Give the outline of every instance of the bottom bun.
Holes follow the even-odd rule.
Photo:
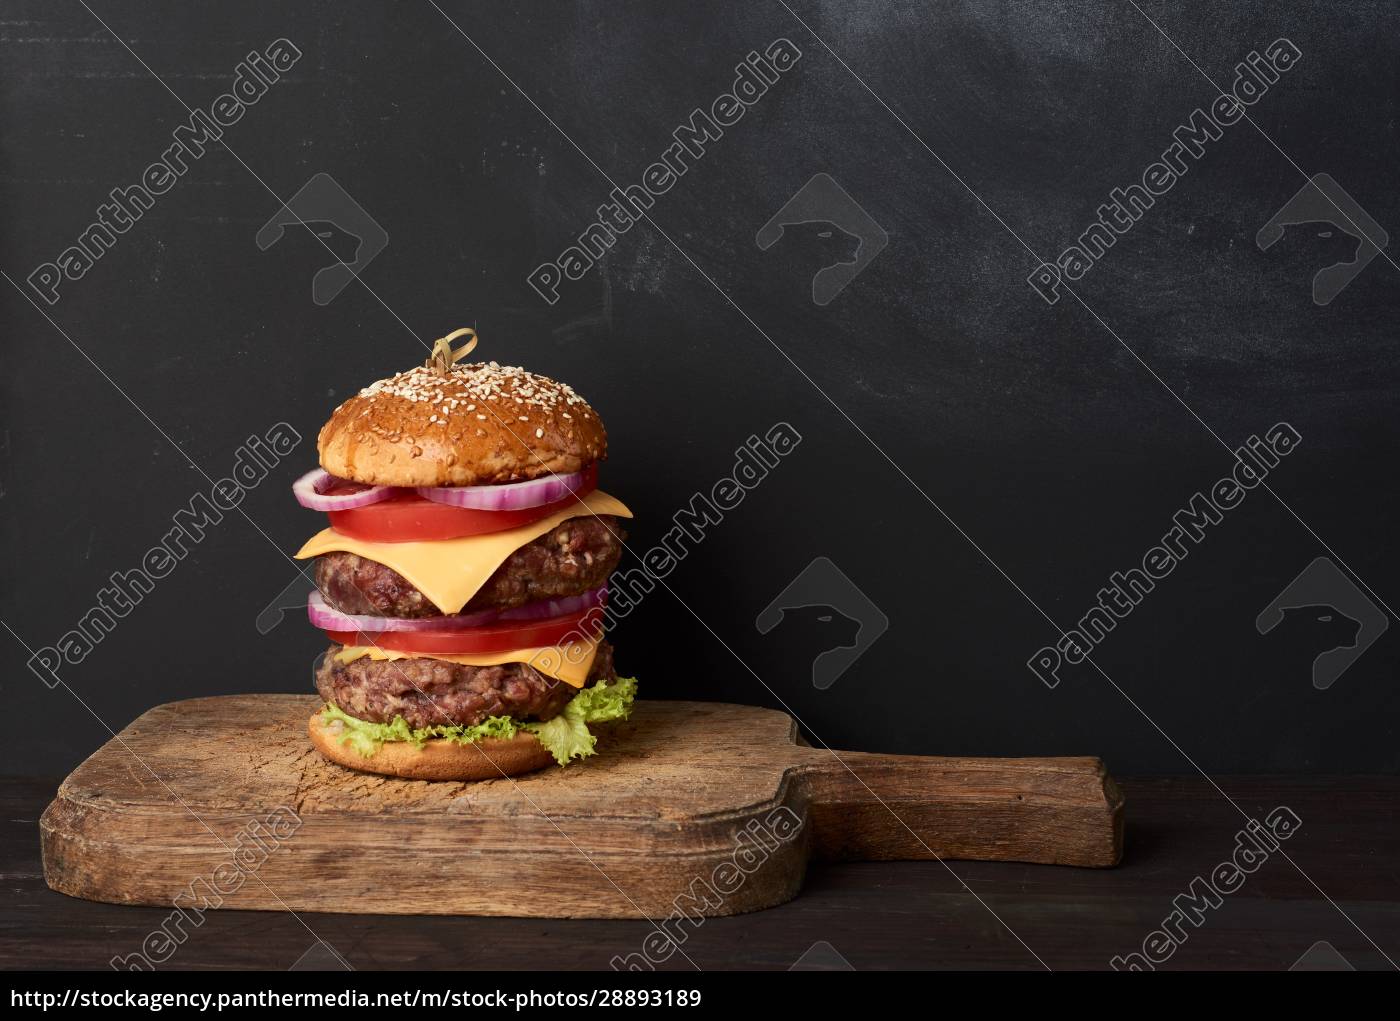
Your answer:
[[[353,770],[420,780],[469,781],[502,778],[538,770],[555,762],[552,754],[530,733],[522,732],[510,739],[490,739],[467,745],[444,739],[433,739],[420,748],[408,742],[386,742],[368,759],[341,741],[338,724],[324,725],[319,710],[309,720],[308,731],[315,748],[330,761]]]

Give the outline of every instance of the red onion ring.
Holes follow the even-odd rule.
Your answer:
[[[309,472],[297,480],[292,488],[299,505],[313,510],[326,511],[348,510],[378,503],[390,498],[396,487],[384,486],[370,486],[333,476],[320,467]],[[328,495],[329,490],[337,487],[349,487],[351,491],[334,495]]]
[[[544,600],[505,610],[487,610],[469,614],[458,614],[432,618],[401,618],[346,614],[329,605],[318,590],[313,590],[308,596],[308,616],[313,626],[329,631],[372,633],[464,630],[501,621],[544,619],[579,612],[607,605],[607,584],[584,594],[552,600]]]
[[[451,506],[491,511],[524,510],[555,502],[576,494],[587,485],[588,474],[586,470],[574,473],[548,476],[516,483],[463,487],[417,487],[418,494],[431,501]]]
[[[550,600],[543,600],[506,610],[500,613],[498,620],[523,620],[546,619],[567,614],[581,613],[594,608],[606,606],[608,595],[607,583],[595,589],[579,595]]]

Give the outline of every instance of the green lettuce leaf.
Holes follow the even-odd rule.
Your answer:
[[[636,682],[635,678],[617,678],[611,685],[601,681],[593,687],[582,690],[550,721],[521,723],[521,727],[535,734],[537,738],[553,755],[560,766],[565,765],[574,758],[581,758],[595,754],[596,738],[589,730],[588,724],[628,718],[635,694]]]
[[[521,730],[532,732],[562,766],[573,760],[595,754],[596,738],[588,729],[588,724],[628,718],[638,682],[633,678],[618,678],[611,682],[599,681],[593,687],[582,689],[555,718],[544,722],[518,722],[508,717],[492,717],[472,726],[436,726],[412,729],[401,716],[388,723],[373,723],[351,716],[331,703],[322,709],[322,723],[339,721],[342,726],[340,741],[365,758],[373,756],[384,742],[407,741],[420,748],[429,740],[445,739],[468,745],[488,738],[511,739]]]

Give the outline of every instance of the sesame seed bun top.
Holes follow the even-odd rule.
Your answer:
[[[416,486],[486,485],[574,472],[606,456],[606,432],[597,413],[567,385],[518,367],[500,365],[496,362],[454,364],[467,349],[442,357],[441,340],[430,363],[373,383],[339,406],[319,433],[318,444],[321,466],[332,475],[372,485]]]

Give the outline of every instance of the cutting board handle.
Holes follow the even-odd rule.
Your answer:
[[[902,756],[810,749],[810,759],[798,770],[799,791],[807,798],[815,854],[834,860],[949,859],[1015,861],[1095,867],[1117,865],[1122,853],[1123,797],[1101,761],[1092,757],[1002,759]]]

